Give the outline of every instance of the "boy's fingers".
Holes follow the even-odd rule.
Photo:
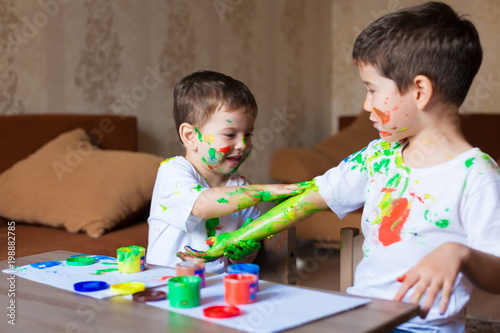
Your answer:
[[[434,283],[429,286],[425,292],[426,293],[425,300],[422,306],[421,305],[420,316],[423,318],[425,318],[436,299],[438,293],[441,289],[442,286],[441,283]]]
[[[441,297],[440,305],[439,310],[441,314],[444,314],[445,311],[449,302],[452,291],[452,287],[450,286],[445,283],[442,290]]]

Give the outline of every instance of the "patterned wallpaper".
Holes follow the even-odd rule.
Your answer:
[[[385,12],[424,1],[417,0],[207,0],[22,0],[0,0],[0,114],[38,113],[80,113],[134,115],[139,119],[139,149],[167,157],[184,153],[172,121],[172,89],[179,79],[195,70],[206,69],[221,71],[246,83],[256,96],[260,111],[256,125],[253,154],[240,171],[254,183],[272,181],[267,173],[274,150],[287,146],[309,146],[323,139],[336,129],[337,115],[358,113],[364,98],[364,89],[348,57],[353,40],[362,27]],[[472,111],[499,112],[500,68],[494,65],[499,61],[500,3],[496,0],[448,0],[451,5],[470,15],[478,25],[485,49],[485,62],[465,105]]]

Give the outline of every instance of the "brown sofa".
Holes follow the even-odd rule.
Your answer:
[[[129,116],[97,115],[46,114],[42,115],[0,115],[0,174],[17,162],[33,153],[46,143],[62,133],[79,127],[88,131],[92,136],[94,140],[99,141],[101,148],[124,151],[137,151],[137,118]],[[0,260],[6,260],[8,252],[8,241],[15,245],[15,256],[19,257],[54,250],[66,250],[82,253],[97,254],[115,256],[118,247],[129,245],[147,246],[148,225],[146,221],[148,209],[146,205],[111,230],[96,238],[89,237],[86,233],[71,233],[62,228],[55,228],[37,224],[29,224],[19,221],[15,221],[15,227],[8,229],[9,220],[0,217]]]
[[[349,117],[343,117],[339,119],[340,131],[311,147],[303,148],[294,147],[281,149],[275,152],[271,165],[271,177],[283,183],[292,183],[310,180],[317,176],[322,174],[330,168],[337,165],[346,157],[364,147],[372,140],[379,137],[370,120],[368,112],[362,112],[359,116]],[[354,227],[359,228],[361,217],[361,210],[349,214],[341,221],[332,211],[322,211],[312,216],[302,223],[297,224],[296,230],[297,236],[314,240],[322,246],[338,247],[340,243],[340,229],[346,227]],[[472,145],[480,148],[500,163],[500,114],[462,114],[461,124],[464,134]]]

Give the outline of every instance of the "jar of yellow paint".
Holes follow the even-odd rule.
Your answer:
[[[123,273],[134,273],[142,271],[145,269],[145,247],[137,246],[133,246],[129,246],[123,247],[117,249],[117,256],[118,270]]]

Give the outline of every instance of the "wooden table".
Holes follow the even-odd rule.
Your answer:
[[[15,281],[15,297],[9,294],[10,283],[9,274],[2,273],[0,283],[0,303],[3,310],[0,319],[0,332],[80,333],[93,332],[113,333],[136,332],[215,332],[239,332],[234,329],[132,301],[119,296],[103,299],[96,299],[17,277]],[[387,332],[396,326],[410,319],[416,315],[417,306],[410,304],[376,299],[372,299],[371,303],[352,310],[318,320],[285,332]],[[65,251],[55,251],[15,259],[15,265],[18,266],[52,260],[62,260],[77,253]],[[13,298],[15,302],[15,326],[8,324],[7,308]],[[9,268],[7,261],[0,261],[0,270]]]

